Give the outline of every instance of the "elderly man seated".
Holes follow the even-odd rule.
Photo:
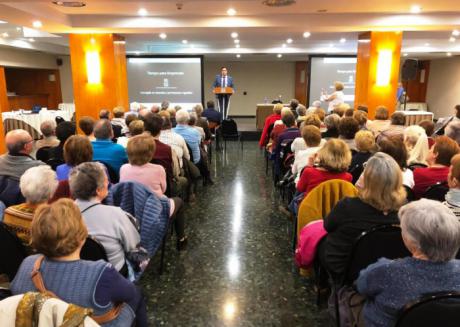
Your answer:
[[[112,142],[113,134],[112,126],[109,120],[105,119],[100,119],[96,124],[94,130],[94,135],[96,138],[96,140],[91,142],[93,147],[93,160],[97,161],[101,161],[109,166],[118,174],[121,166],[128,162],[127,154],[122,145],[116,144]]]
[[[7,133],[5,137],[5,141],[8,153],[0,156],[0,176],[8,176],[18,181],[28,168],[46,164],[41,161],[36,160],[29,155],[33,149],[33,139],[27,131],[21,129],[17,129]]]
[[[42,122],[40,126],[40,130],[43,136],[43,138],[35,142],[34,146],[35,150],[36,151],[44,147],[54,147],[58,145],[59,141],[56,136],[56,122],[52,120],[47,120],[43,122]]]

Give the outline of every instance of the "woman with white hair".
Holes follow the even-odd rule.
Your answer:
[[[408,303],[416,300],[425,294],[435,293],[443,291],[460,291],[460,261],[455,259],[460,246],[460,222],[450,210],[441,203],[433,200],[422,199],[403,206],[399,211],[399,216],[403,241],[412,256],[396,260],[391,260],[383,258],[362,271],[357,281],[358,292],[367,297],[363,312],[365,326],[390,326],[394,325],[398,312]]]
[[[324,227],[328,234],[326,240],[318,249],[318,256],[322,265],[328,269],[334,278],[339,278],[344,274],[354,241],[362,232],[379,225],[397,223],[398,219],[397,212],[406,200],[406,193],[402,185],[402,172],[394,159],[385,153],[378,152],[368,160],[363,175],[363,187],[358,189],[358,197],[347,197],[341,200],[324,219]]]
[[[428,138],[424,129],[417,125],[413,125],[408,127],[404,131],[404,143],[408,152],[408,160],[407,162],[408,166],[416,164],[427,165],[427,158],[429,150],[428,143]]]
[[[4,218],[4,222],[8,228],[14,232],[25,244],[28,244],[30,237],[30,229],[35,210],[38,206],[47,202],[54,194],[57,188],[58,184],[56,173],[48,165],[43,165],[28,169],[20,178],[20,188],[21,192],[25,198],[25,203],[8,207],[5,211]]]
[[[326,131],[322,133],[322,138],[338,138],[339,134],[338,132],[338,128],[340,123],[340,116],[336,114],[329,114],[331,115],[326,116],[324,120],[324,123],[326,127]]]

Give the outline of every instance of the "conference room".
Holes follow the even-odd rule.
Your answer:
[[[20,326],[19,321],[39,326],[457,326],[460,310],[460,105],[460,4],[456,1],[390,1],[379,3],[365,1],[249,0],[61,1],[39,0],[0,1],[0,293],[0,326]]]

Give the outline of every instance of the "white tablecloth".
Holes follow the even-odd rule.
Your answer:
[[[433,121],[434,115],[432,112],[422,111],[401,111],[406,117],[406,121],[405,126],[415,125],[424,120],[429,120]]]
[[[75,104],[71,103],[62,103],[58,105],[59,110],[69,112],[71,118],[75,112]]]
[[[22,113],[17,111],[9,112],[2,112],[2,121],[4,125],[4,131],[5,133],[11,130],[21,128],[25,129],[31,133],[32,137],[36,139],[41,136],[40,127],[41,123],[47,120],[55,120],[56,117],[62,117],[64,120],[69,121],[71,120],[73,114],[70,114],[70,112],[62,110],[51,110],[41,111],[37,114],[32,114],[31,111],[27,111],[23,110]]]
[[[410,102],[406,103],[406,111],[412,110],[414,109],[418,111],[426,111],[428,110],[427,103],[421,102]],[[401,104],[399,110],[404,110],[404,104],[405,103]]]

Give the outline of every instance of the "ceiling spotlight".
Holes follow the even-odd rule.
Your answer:
[[[340,43],[345,43],[346,41],[346,39],[345,38],[341,38],[340,41]]]
[[[304,38],[309,38],[311,35],[311,33],[309,32],[304,32],[303,35]]]
[[[231,35],[232,38],[236,39],[238,37],[238,33],[234,32],[232,32]]]
[[[403,57],[407,57],[408,55],[408,53],[404,53],[403,56]]]
[[[52,3],[56,5],[65,7],[78,8],[86,6],[86,4],[85,2],[77,1],[53,1]]]
[[[161,39],[166,39],[167,37],[166,33],[160,33],[159,36]]]
[[[35,39],[31,38],[29,38],[28,41],[33,43],[34,41],[35,43]]]
[[[0,24],[7,24],[7,22],[2,20],[0,20]]]
[[[236,11],[234,8],[230,8],[227,10],[227,14],[230,16],[232,16],[236,15],[237,12]]]
[[[282,54],[277,54],[277,58],[282,58]]]
[[[43,26],[41,21],[37,20],[35,21],[34,21],[32,25],[33,25],[34,28],[41,28]]]
[[[282,45],[283,48],[286,48],[287,46],[284,42]]]
[[[141,16],[147,16],[148,14],[147,10],[144,8],[140,8],[138,11],[138,15]]]
[[[5,32],[0,35],[4,38],[10,37],[8,36],[10,35],[6,32]]]
[[[239,44],[240,42],[240,40],[239,39],[235,39],[234,42],[235,44]]]
[[[455,42],[456,40],[456,38],[452,36],[452,37],[449,38],[449,42]]]
[[[240,44],[236,44],[235,46],[236,48],[240,48]]]
[[[460,31],[458,30],[453,30],[452,33],[453,36],[460,36]]]
[[[182,40],[183,45],[184,44],[188,44],[188,40],[184,40],[186,39]]]
[[[236,57],[239,58],[242,56],[240,54],[236,54]]]
[[[422,11],[422,7],[419,5],[412,5],[410,8],[410,12],[413,14],[417,14],[421,12]]]
[[[290,38],[288,38],[286,41],[286,43],[290,44],[294,41]]]
[[[446,55],[446,56],[451,57],[452,55],[452,53],[451,52],[447,52]]]

